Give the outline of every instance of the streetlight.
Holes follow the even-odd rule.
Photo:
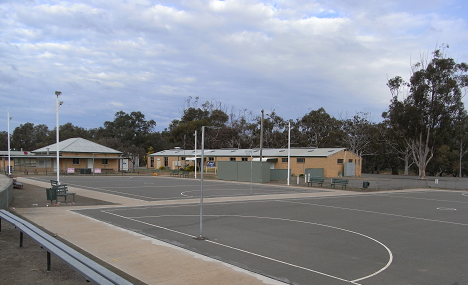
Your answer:
[[[7,123],[8,127],[7,128],[8,146],[8,172],[7,170],[8,175],[11,175],[10,155],[10,119],[11,121],[12,117],[11,118],[8,111],[7,114]]]
[[[287,181],[287,185],[290,185],[290,178],[291,174],[290,169],[290,155],[291,147],[290,149],[291,135],[291,125],[290,120],[288,126],[289,126],[288,133],[288,169],[287,174],[288,176]]]
[[[196,239],[202,240],[207,239],[203,237],[203,185],[204,165],[204,146],[205,128],[213,128],[217,129],[220,127],[208,126],[202,126],[202,138],[201,145],[202,143],[201,150],[201,168],[200,177],[201,181],[200,198],[200,234],[198,238]]]
[[[58,99],[62,92],[60,91],[55,91],[56,99],[56,170],[57,180],[57,184],[60,185],[59,170],[60,172],[59,165],[59,106],[63,104],[63,101],[59,101],[59,99]]]
[[[195,168],[194,172],[195,171],[194,177],[196,180],[197,176],[197,153],[196,155],[197,149],[197,131],[196,129],[194,134],[195,140],[195,151],[194,149],[195,153],[194,152],[195,160]]]

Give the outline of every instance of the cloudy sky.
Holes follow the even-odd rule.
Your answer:
[[[323,106],[332,116],[354,115],[357,111],[371,112],[376,122],[389,105],[390,94],[386,86],[387,79],[399,75],[408,80],[410,63],[419,61],[421,55],[428,54],[439,44],[449,44],[448,54],[458,61],[468,62],[468,2],[464,0],[284,0],[273,1],[243,0],[175,0],[171,1],[135,0],[0,0],[0,105],[3,113],[0,117],[0,131],[7,131],[7,111],[13,119],[9,122],[11,130],[27,122],[55,127],[55,91],[61,91],[60,124],[68,122],[84,128],[97,128],[108,120],[112,121],[116,112],[140,111],[149,119],[154,119],[158,125],[156,130],[164,130],[173,119],[180,118],[186,99],[200,97],[199,102],[218,101],[237,110],[247,109],[257,114],[273,110],[284,119],[296,119]]]

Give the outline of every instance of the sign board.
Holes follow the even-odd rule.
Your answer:
[[[210,167],[215,167],[215,162],[213,161],[208,161],[207,163],[207,167],[212,168]]]
[[[68,168],[67,171],[67,173],[75,173],[75,168]]]
[[[94,173],[99,173],[100,174],[101,173],[101,169],[99,168],[95,168],[94,171]]]

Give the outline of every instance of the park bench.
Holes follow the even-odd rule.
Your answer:
[[[182,177],[189,177],[189,171],[182,170],[184,171],[181,171],[179,176]]]
[[[14,176],[10,174],[9,176],[8,174],[8,177],[13,179],[13,187],[17,189],[23,189],[23,184],[17,181],[17,178],[13,177]]]
[[[309,186],[313,186],[313,183],[316,183],[322,187],[322,186],[324,182],[324,178],[316,177],[310,177],[308,183],[307,181],[308,185]]]
[[[67,197],[69,196],[73,196],[73,202],[75,202],[75,193],[68,192],[68,188],[66,184],[60,184],[60,186],[56,180],[50,180],[51,184],[52,187],[46,189],[47,197],[47,199],[52,201],[55,200],[58,202],[58,197],[60,196],[64,197],[64,202],[67,203]]]
[[[17,181],[17,178],[13,178],[13,187],[17,189],[23,189],[23,184]]]
[[[57,197],[60,196],[64,197],[64,202],[67,203],[67,197],[69,196],[73,196],[73,202],[75,202],[75,193],[72,193],[68,192],[68,188],[67,185],[58,185],[53,187],[54,190],[55,188],[57,195]]]
[[[171,171],[170,176],[179,176],[180,170],[176,169],[178,170],[172,170],[172,173]]]
[[[59,185],[57,180],[50,180],[51,186],[52,187]],[[67,185],[65,184],[59,184],[62,185]]]
[[[349,180],[345,179],[339,179],[333,178],[331,184],[331,185],[334,189],[336,185],[341,185],[342,189],[346,189],[347,183],[348,185]]]

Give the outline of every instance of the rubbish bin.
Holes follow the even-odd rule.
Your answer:
[[[371,182],[365,181],[363,181],[363,188],[366,189],[369,187],[370,183]]]
[[[80,169],[80,174],[92,174],[92,169],[90,168],[84,168]]]
[[[54,200],[57,200],[57,193],[56,188],[46,188],[47,200],[50,200],[52,205],[52,201]]]

